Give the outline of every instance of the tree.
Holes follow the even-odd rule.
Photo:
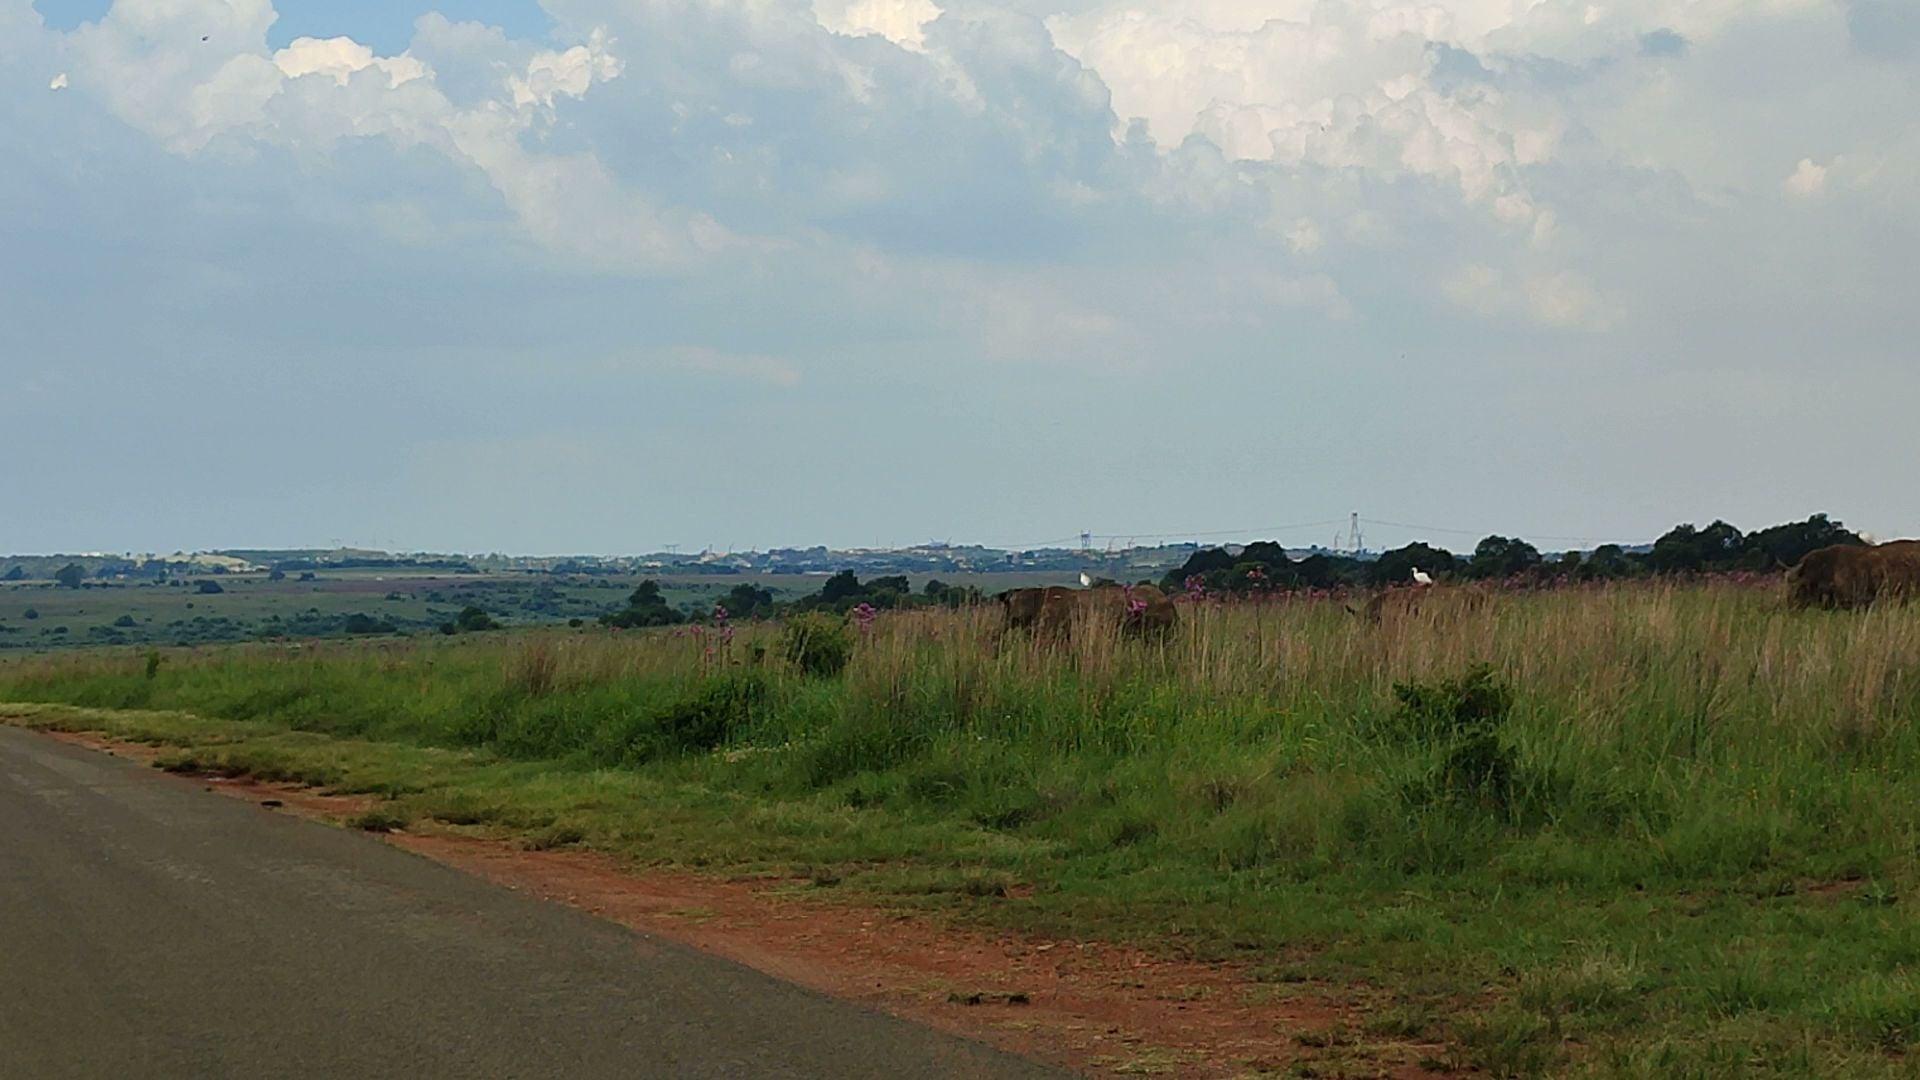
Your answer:
[[[1367,575],[1370,583],[1376,585],[1394,585],[1411,583],[1415,568],[1438,578],[1456,572],[1458,559],[1452,552],[1433,547],[1423,542],[1415,542],[1396,549],[1385,552],[1368,568]]]
[[[136,622],[130,614],[123,614],[114,620],[113,626],[121,628],[131,628],[136,626]]]
[[[499,629],[501,625],[479,606],[468,605],[451,621],[443,624],[440,628],[442,633],[449,634],[464,632],[480,632]]]
[[[730,618],[751,618],[772,614],[775,602],[771,591],[748,583],[742,583],[732,588],[721,600],[721,604],[726,610]]]
[[[1809,552],[1825,547],[1840,545],[1863,545],[1865,540],[1838,522],[1829,521],[1827,514],[1816,514],[1801,522],[1778,525],[1749,535],[1747,539],[1749,548],[1761,554],[1768,566],[1794,566]]]
[[[684,621],[685,616],[670,607],[662,595],[658,583],[650,578],[642,582],[630,596],[624,609],[602,615],[599,619],[603,624],[617,628],[637,628],[672,625]]]
[[[85,577],[85,570],[76,563],[69,563],[55,573],[54,580],[61,586],[72,589],[78,589]]]
[[[1477,545],[1467,567],[1468,576],[1478,579],[1510,577],[1529,573],[1542,564],[1542,556],[1533,545],[1517,538],[1490,535]]]
[[[276,567],[270,571],[267,576],[269,581],[275,582],[282,581],[286,578],[286,574],[284,570]]]
[[[823,606],[830,606],[843,600],[851,600],[863,594],[863,589],[855,573],[849,569],[835,574],[827,579],[820,590],[818,597]]]
[[[9,570],[6,573],[0,580],[13,581],[19,581],[25,579],[25,572],[23,566],[17,564]]]
[[[349,634],[359,635],[392,633],[396,630],[393,625],[362,613],[354,613],[347,616],[344,622],[344,629]]]
[[[1581,580],[1601,580],[1627,577],[1634,573],[1635,565],[1619,544],[1605,544],[1596,548],[1590,553],[1580,569]]]
[[[218,594],[226,591],[219,583],[203,579],[195,582],[195,592],[201,594]]]
[[[1163,585],[1172,588],[1178,588],[1191,577],[1199,577],[1206,581],[1213,573],[1230,571],[1236,563],[1236,559],[1221,548],[1209,548],[1194,551],[1180,567],[1168,573],[1163,579]]]
[[[866,583],[863,590],[865,601],[876,608],[891,609],[902,605],[902,601],[912,595],[911,587],[908,579],[903,575],[877,577]]]

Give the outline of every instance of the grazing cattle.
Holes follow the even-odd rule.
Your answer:
[[[1787,574],[1789,597],[1796,606],[1830,608],[1864,607],[1882,599],[1898,599],[1920,594],[1920,541],[1901,540],[1871,546],[1835,545],[1809,552]]]
[[[1075,591],[1066,587],[1050,586],[1049,587],[1016,589],[1001,593],[998,597],[1003,609],[1003,630],[1030,630],[1047,635],[1062,635],[1072,621]]]
[[[1070,637],[1076,620],[1084,620],[1092,625],[1117,627],[1124,636],[1164,640],[1178,624],[1178,610],[1163,591],[1152,585],[1104,586],[1081,590],[1059,587],[1016,589],[1001,594],[998,598],[1003,607],[1003,630],[1032,630],[1037,636],[1061,640]]]
[[[1415,614],[1425,608],[1441,611],[1473,612],[1485,606],[1490,596],[1484,589],[1469,587],[1448,587],[1432,585],[1416,585],[1407,587],[1391,587],[1374,593],[1361,608],[1346,604],[1346,611],[1371,623],[1380,623],[1388,619]]]

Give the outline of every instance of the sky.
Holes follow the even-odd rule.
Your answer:
[[[1920,396],[1920,5],[1902,0],[563,0],[0,0],[0,539],[2,551],[128,551],[351,544],[410,550],[588,553],[956,541],[1018,546],[1075,535],[1328,542],[1330,521],[1361,512],[1373,547],[1423,539],[1461,550],[1489,532],[1533,538],[1545,548],[1650,539],[1677,522],[1726,519],[1750,530],[1823,511],[1881,537],[1920,535],[1912,417]]]

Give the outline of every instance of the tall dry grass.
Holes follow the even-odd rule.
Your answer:
[[[1379,738],[1396,707],[1396,684],[1440,680],[1485,662],[1514,692],[1514,709],[1500,730],[1549,828],[1630,838],[1665,835],[1670,849],[1763,861],[1827,844],[1857,861],[1889,858],[1905,828],[1919,828],[1920,611],[1900,606],[1850,613],[1789,610],[1776,591],[1743,586],[1641,583],[1500,595],[1488,604],[1439,590],[1416,609],[1371,624],[1327,599],[1183,606],[1179,631],[1163,645],[1125,640],[1110,627],[1080,626],[1066,643],[1000,635],[995,609],[887,613],[861,631],[851,663],[838,679],[807,679],[782,660],[775,626],[637,633],[553,630],[426,640],[252,646],[172,652],[150,680],[141,655],[104,652],[47,656],[0,666],[0,698],[172,709],[370,738],[489,747],[507,756],[690,770],[704,783],[794,794],[846,791],[859,801],[952,806],[998,821],[1009,802],[1041,806],[1062,831],[1113,828],[1184,836],[1236,864],[1362,848],[1399,829],[1431,829],[1404,796],[1433,765],[1433,751]]]

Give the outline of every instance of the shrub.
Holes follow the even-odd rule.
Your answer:
[[[28,607],[23,614],[25,619],[30,620],[36,620],[41,616],[36,608]]]
[[[1385,734],[1402,740],[1429,745],[1445,744],[1459,738],[1497,732],[1504,724],[1513,705],[1513,694],[1487,664],[1478,664],[1459,677],[1430,683],[1412,682],[1396,683],[1393,690],[1398,703]]]
[[[757,675],[731,675],[710,681],[694,698],[662,712],[660,726],[662,734],[671,747],[683,750],[711,750],[728,741],[735,732],[749,725],[764,708],[769,696],[767,684]]]
[[[226,591],[219,583],[209,580],[200,580],[195,582],[195,591],[200,594],[218,594]]]
[[[362,613],[354,613],[347,616],[344,622],[344,629],[349,634],[361,635],[394,633],[396,629],[393,625]]]
[[[855,640],[842,619],[823,614],[812,613],[795,617],[783,627],[781,636],[782,652],[786,659],[806,675],[827,678],[837,676],[844,669],[851,658]]]
[[[113,626],[121,628],[132,628],[136,626],[136,622],[132,616],[128,614],[123,614],[114,620]]]
[[[1394,685],[1398,705],[1390,721],[1388,734],[1438,752],[1438,759],[1421,779],[1408,786],[1403,793],[1413,803],[1475,804],[1503,816],[1511,816],[1521,793],[1540,786],[1534,778],[1522,776],[1515,749],[1500,737],[1513,705],[1513,693],[1486,664],[1478,664],[1459,677],[1430,683],[1408,682]]]

